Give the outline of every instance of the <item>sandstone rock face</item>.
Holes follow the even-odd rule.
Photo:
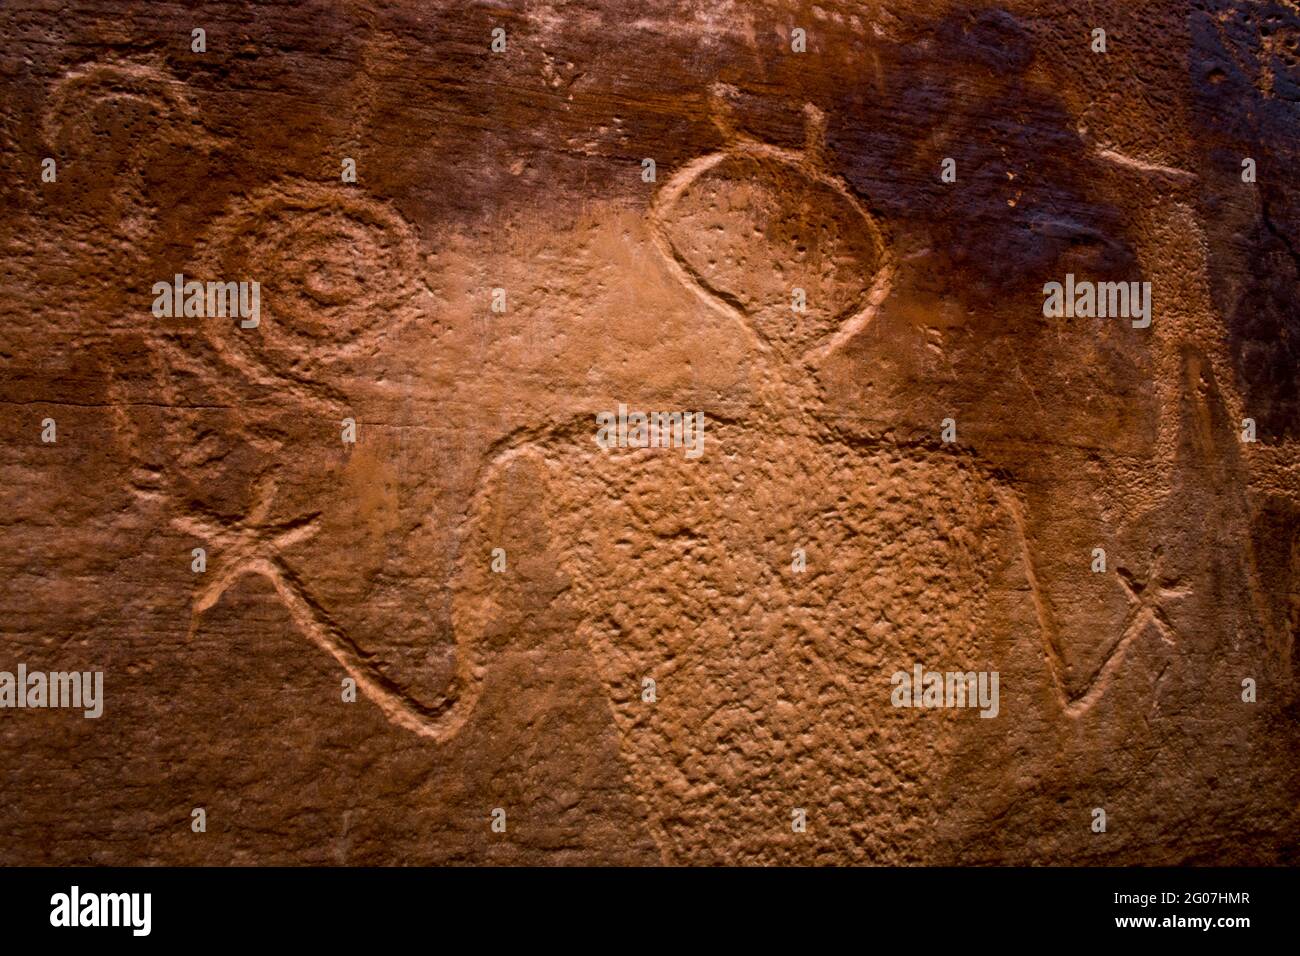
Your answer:
[[[1300,8],[1293,2],[939,2],[468,4],[415,2],[169,7],[19,2],[0,10],[3,475],[0,862],[8,864],[1267,864],[1300,862],[1300,374]],[[31,696],[31,673],[102,673],[102,715]],[[1050,305],[1050,284],[1088,289],[1122,310]],[[964,677],[926,697],[928,672]]]

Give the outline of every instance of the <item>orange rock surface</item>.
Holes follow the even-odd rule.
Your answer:
[[[1,671],[103,673],[103,713],[0,702],[2,864],[1267,864],[1300,862],[1300,390],[1300,9],[1292,0],[1123,3],[716,2],[215,4],[199,7],[20,1],[0,8],[0,302]],[[916,669],[996,677],[996,706],[901,706],[895,690]],[[1137,284],[1122,315],[1045,309],[1046,286],[1069,281]],[[643,448],[635,413],[677,420]],[[600,437],[599,420],[623,406],[624,426]],[[207,282],[231,293],[218,315]],[[1132,313],[1148,288],[1149,324]]]

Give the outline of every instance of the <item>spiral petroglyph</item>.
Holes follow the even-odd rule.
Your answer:
[[[261,326],[251,329],[233,328],[231,323],[208,323],[204,329],[217,349],[253,379],[270,377],[320,383],[337,364],[373,359],[410,323],[425,319],[430,341],[438,332],[429,309],[432,295],[427,283],[427,257],[413,228],[392,207],[369,198],[354,187],[297,182],[277,182],[235,200],[199,243],[189,272],[201,277],[244,278],[261,281]]]

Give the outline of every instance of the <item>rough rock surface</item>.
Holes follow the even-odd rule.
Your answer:
[[[104,715],[92,720],[71,709],[0,709],[0,861],[7,864],[958,863],[1300,863],[1300,373],[1300,8],[1291,0],[913,2],[369,2],[158,4],[17,0],[0,8],[0,502],[0,671],[103,671]],[[156,317],[154,283],[186,279],[260,283],[260,326],[225,317]],[[925,669],[999,674],[998,710],[895,707],[892,674]],[[1044,315],[1044,285],[1078,280],[1151,283],[1151,321]],[[703,450],[598,446],[597,414],[628,409],[704,414]]]

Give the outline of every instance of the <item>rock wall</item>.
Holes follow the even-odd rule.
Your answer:
[[[1295,639],[1300,629],[1300,9],[1292,0],[880,2],[274,3],[144,4],[19,0],[0,8],[0,408],[0,746],[0,862],[7,864],[1267,864],[1300,862],[1300,717]],[[45,680],[48,673],[102,674],[101,715],[84,717],[93,681]]]

